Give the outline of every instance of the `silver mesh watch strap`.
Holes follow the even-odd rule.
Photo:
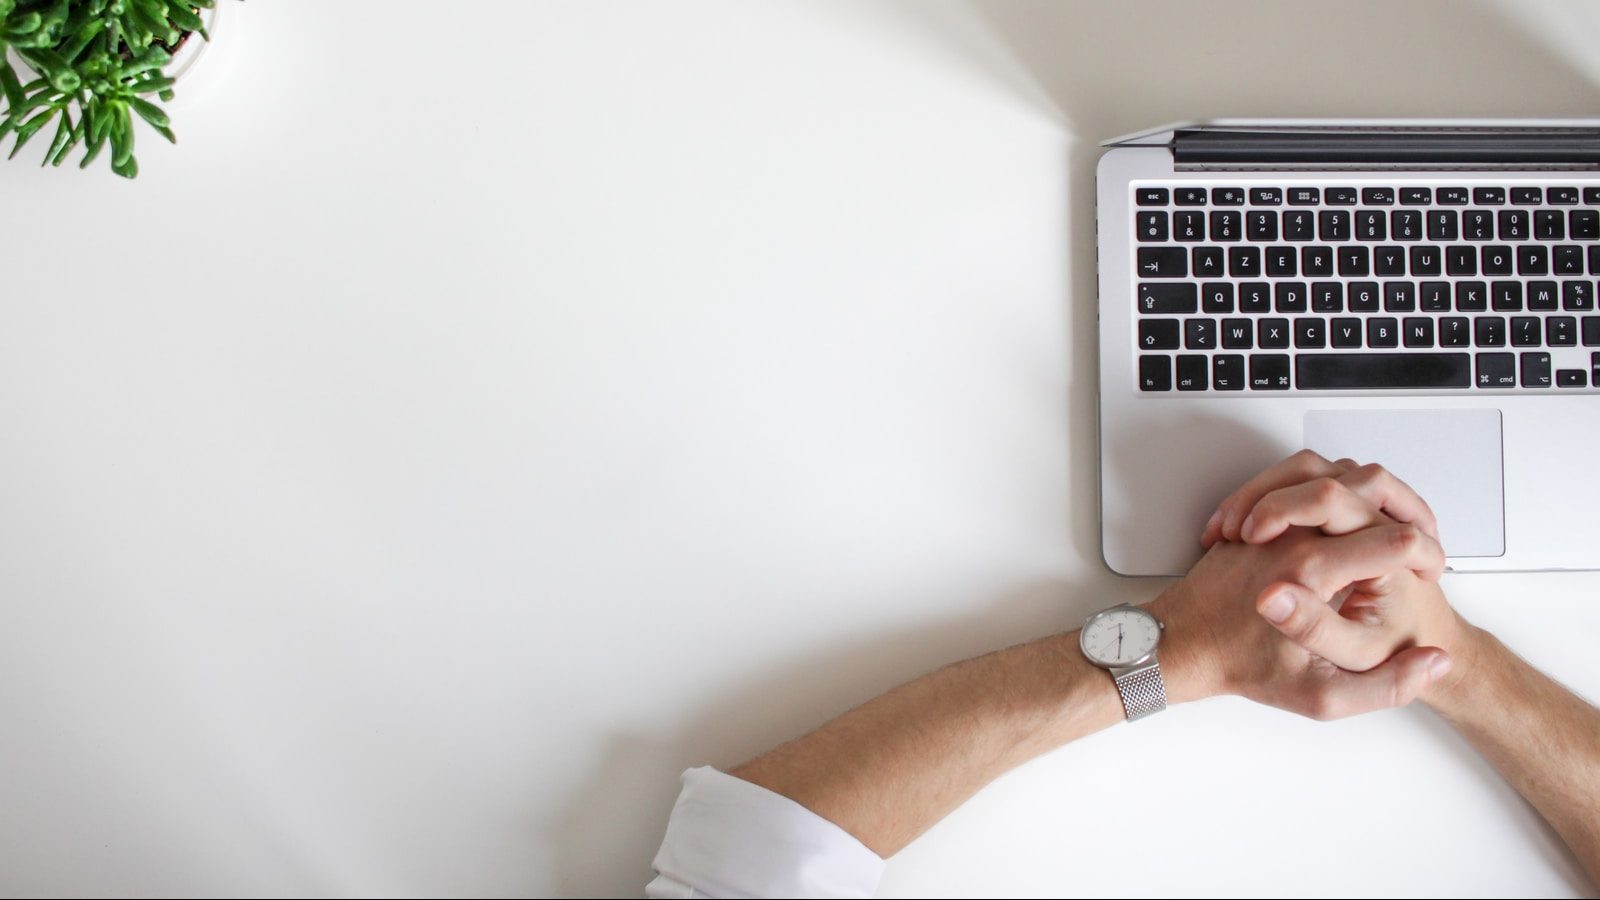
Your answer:
[[[1116,683],[1128,720],[1133,721],[1165,709],[1167,705],[1163,679],[1158,664],[1142,668],[1115,678]]]

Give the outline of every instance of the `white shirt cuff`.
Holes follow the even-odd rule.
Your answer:
[[[658,876],[646,889],[649,897],[869,897],[877,890],[886,862],[843,829],[784,796],[707,766],[686,770],[682,776],[683,787],[670,818],[664,840],[653,864]]]

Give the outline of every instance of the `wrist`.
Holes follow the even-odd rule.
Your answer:
[[[1222,684],[1223,679],[1210,648],[1215,645],[1212,629],[1207,623],[1187,614],[1193,604],[1186,604],[1178,594],[1181,582],[1142,606],[1165,625],[1157,652],[1168,701],[1173,704],[1202,699],[1226,692]]]
[[[1451,668],[1443,677],[1429,685],[1419,697],[1424,703],[1441,714],[1453,717],[1453,711],[1466,707],[1472,694],[1481,682],[1485,661],[1498,643],[1492,635],[1456,616],[1452,627],[1436,638],[1431,635],[1429,645],[1439,646],[1450,654]]]

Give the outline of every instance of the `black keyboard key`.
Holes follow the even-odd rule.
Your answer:
[[[1278,213],[1273,210],[1252,210],[1246,214],[1246,226],[1248,239],[1256,242],[1266,242],[1278,240]]]
[[[1600,244],[1594,244],[1587,247],[1588,267],[1588,272],[1592,275],[1600,275]]]
[[[1212,357],[1212,375],[1213,389],[1221,391],[1243,391],[1245,382],[1244,359],[1243,355],[1225,354]]]
[[[1526,388],[1546,388],[1552,386],[1552,372],[1551,355],[1547,352],[1525,352],[1520,354],[1521,370],[1521,385]]]
[[[1517,241],[1529,240],[1530,234],[1530,228],[1528,211],[1520,209],[1505,209],[1498,212],[1498,225],[1499,235],[1502,240]]]
[[[1360,319],[1352,318],[1334,318],[1330,322],[1329,332],[1331,345],[1336,348],[1359,348],[1362,343],[1362,324]]]
[[[1399,332],[1398,320],[1391,317],[1372,317],[1367,320],[1366,334],[1368,346],[1374,348],[1392,348],[1398,346]]]
[[[1194,277],[1201,278],[1215,278],[1224,276],[1224,250],[1219,247],[1194,247],[1191,254],[1191,270]]]
[[[1358,277],[1370,275],[1369,248],[1358,245],[1339,247],[1338,254],[1338,261],[1339,275],[1347,277]]]
[[[1373,272],[1379,276],[1400,276],[1406,274],[1406,253],[1404,248],[1396,246],[1380,246],[1373,249]]]
[[[1510,192],[1511,202],[1517,205],[1538,205],[1542,203],[1542,190],[1537,187],[1513,187]]]
[[[1594,240],[1600,237],[1600,212],[1591,209],[1571,210],[1569,216],[1569,229],[1571,240]]]
[[[1478,347],[1501,347],[1506,345],[1506,321],[1503,317],[1493,316],[1482,316],[1474,319],[1475,342]]]
[[[1138,288],[1138,309],[1141,314],[1154,315],[1191,314],[1199,312],[1198,287],[1192,283],[1139,283]]]
[[[1491,304],[1493,309],[1500,312],[1519,311],[1523,310],[1523,287],[1521,282],[1515,281],[1495,281],[1490,285]]]
[[[1465,239],[1477,241],[1494,239],[1494,216],[1491,210],[1464,210],[1461,219],[1461,229]]]
[[[1476,358],[1477,368],[1476,385],[1481,388],[1510,388],[1515,386],[1515,356],[1511,353],[1479,353]]]
[[[1265,318],[1258,321],[1257,342],[1262,349],[1283,349],[1288,347],[1290,343],[1290,327],[1289,320],[1284,318]]]
[[[1563,369],[1556,372],[1558,387],[1587,387],[1587,372],[1581,369]]]
[[[1380,307],[1380,298],[1379,287],[1376,282],[1366,281],[1355,281],[1348,284],[1349,311],[1353,313],[1364,313],[1377,312]]]
[[[1179,355],[1177,359],[1177,390],[1182,391],[1203,391],[1208,388],[1210,380],[1209,374],[1210,362],[1206,355]]]
[[[1355,232],[1358,240],[1367,241],[1381,241],[1387,239],[1386,218],[1384,212],[1380,210],[1361,210],[1356,213],[1356,227]]]
[[[1421,240],[1423,233],[1423,216],[1420,210],[1396,210],[1391,213],[1390,222],[1393,239],[1399,241],[1410,241]]]
[[[1166,206],[1169,202],[1169,191],[1165,188],[1138,188],[1136,192],[1136,203],[1140,206]]]
[[[1579,190],[1574,187],[1549,187],[1546,192],[1546,202],[1551,205],[1572,205],[1579,202]]]
[[[1361,203],[1368,205],[1392,205],[1395,201],[1395,192],[1392,188],[1377,187],[1361,189]]]
[[[1416,312],[1417,304],[1416,287],[1414,283],[1402,281],[1384,282],[1384,311],[1389,312]]]
[[[1322,210],[1319,214],[1319,232],[1320,240],[1327,242],[1336,242],[1347,241],[1351,239],[1351,213],[1347,210]]]
[[[1466,205],[1470,199],[1468,190],[1463,187],[1446,187],[1436,189],[1436,203],[1443,205]]]
[[[1548,275],[1549,256],[1547,249],[1541,245],[1526,245],[1518,247],[1518,275]]]
[[[1503,205],[1506,201],[1506,192],[1504,188],[1494,187],[1478,187],[1473,190],[1473,202],[1482,205]]]
[[[1481,267],[1483,275],[1511,275],[1514,269],[1512,249],[1505,245],[1486,245],[1481,248]]]
[[[1179,345],[1179,319],[1141,319],[1139,323],[1138,345],[1141,350],[1166,350],[1177,349]]]
[[[1184,348],[1191,350],[1211,350],[1216,348],[1217,328],[1215,320],[1202,318],[1192,318],[1184,321]]]
[[[1297,187],[1288,189],[1288,201],[1290,205],[1301,206],[1314,206],[1320,203],[1320,191],[1316,188]]]
[[[1288,390],[1290,386],[1290,364],[1288,356],[1275,354],[1265,355],[1258,354],[1250,356],[1250,385],[1252,390]]]
[[[1280,282],[1274,285],[1275,303],[1275,310],[1280,313],[1302,313],[1307,311],[1308,305],[1308,288],[1303,282]]]
[[[1342,282],[1314,282],[1311,286],[1311,308],[1313,312],[1322,313],[1338,313],[1344,311],[1344,286]]]
[[[1283,194],[1281,189],[1275,188],[1252,188],[1249,193],[1250,203],[1254,205],[1267,206],[1277,206],[1283,202]]]
[[[1150,355],[1141,355],[1139,359],[1139,379],[1141,391],[1171,391],[1172,383],[1171,358],[1166,355],[1152,354]]]
[[[1282,215],[1282,235],[1284,240],[1293,241],[1305,241],[1315,239],[1315,219],[1313,213],[1308,210],[1286,210]]]
[[[1269,312],[1271,308],[1271,297],[1269,285],[1264,282],[1244,282],[1239,285],[1239,312],[1256,314]]]
[[[1404,346],[1408,348],[1431,348],[1434,344],[1434,320],[1430,317],[1406,317],[1402,324]]]
[[[1207,201],[1207,191],[1203,188],[1191,187],[1187,188],[1177,188],[1174,193],[1174,201],[1177,206],[1204,206]]]
[[[1590,311],[1595,309],[1594,283],[1581,280],[1569,280],[1562,282],[1562,308],[1569,311]]]
[[[1467,317],[1442,317],[1438,322],[1439,345],[1443,347],[1464,347],[1470,344],[1470,321]]]
[[[1242,214],[1237,211],[1212,211],[1210,219],[1211,239],[1220,242],[1232,242],[1240,240],[1242,233]]]
[[[1307,246],[1302,248],[1301,259],[1302,274],[1309,277],[1323,277],[1332,276],[1334,267],[1332,248],[1324,246]]]
[[[1234,309],[1234,285],[1229,282],[1208,282],[1201,286],[1202,312],[1214,314],[1232,313]]]
[[[1471,385],[1469,356],[1465,353],[1376,353],[1342,354],[1326,353],[1322,354],[1301,354],[1296,357],[1296,386],[1302,390],[1355,390],[1374,389],[1465,388]]]
[[[1590,205],[1600,205],[1600,188],[1594,187],[1585,187],[1583,190],[1583,203]]]
[[[1323,195],[1324,203],[1328,205],[1354,205],[1358,199],[1357,189],[1352,187],[1333,187],[1324,189]]]
[[[1168,217],[1166,212],[1140,212],[1137,216],[1136,231],[1140,242],[1155,242],[1168,240]]]
[[[1197,242],[1205,239],[1205,214],[1197,211],[1177,211],[1172,214],[1172,236],[1174,240],[1181,241]]]
[[[1225,349],[1251,349],[1253,345],[1254,333],[1254,323],[1248,319],[1235,319],[1224,319],[1221,324],[1221,346]]]
[[[1553,347],[1576,346],[1577,340],[1577,322],[1575,317],[1565,316],[1553,316],[1545,319],[1546,335],[1546,345]]]
[[[1511,329],[1510,336],[1512,346],[1521,347],[1535,347],[1540,346],[1542,337],[1539,317],[1519,316],[1511,318]]]
[[[1483,281],[1462,281],[1455,283],[1456,310],[1463,312],[1482,312],[1487,310],[1487,288]]]
[[[1565,239],[1565,219],[1561,211],[1551,210],[1539,210],[1534,213],[1534,236],[1540,240],[1560,240]]]
[[[1412,246],[1409,251],[1410,259],[1410,274],[1414,276],[1433,275],[1439,275],[1442,271],[1442,252],[1438,246]]]
[[[1291,277],[1298,274],[1297,257],[1294,248],[1283,246],[1272,246],[1267,248],[1265,253],[1266,265],[1266,270],[1269,277]]]
[[[1430,188],[1409,187],[1401,189],[1399,195],[1401,203],[1405,205],[1430,205],[1432,201],[1432,192]]]
[[[1211,203],[1216,206],[1236,206],[1243,205],[1245,201],[1245,190],[1238,187],[1218,187],[1211,190]]]
[[[1449,282],[1435,281],[1429,281],[1421,283],[1420,290],[1420,308],[1427,312],[1445,312],[1451,310],[1451,290]]]
[[[1140,247],[1137,251],[1136,270],[1140,278],[1182,278],[1188,275],[1187,260],[1188,254],[1180,247]]]
[[[1426,219],[1428,240],[1437,241],[1456,240],[1459,236],[1459,224],[1457,214],[1454,210],[1440,210],[1436,209],[1428,211]]]
[[[1230,247],[1228,251],[1229,269],[1229,275],[1238,278],[1260,277],[1262,268],[1262,256],[1260,247],[1246,246]]]
[[[1582,248],[1574,245],[1559,245],[1553,248],[1552,265],[1553,274],[1564,275],[1584,275],[1584,254]]]
[[[1293,326],[1295,347],[1301,349],[1320,349],[1325,347],[1327,338],[1326,331],[1326,320],[1315,316],[1307,316],[1294,319]]]
[[[1526,286],[1527,290],[1527,308],[1531,311],[1553,311],[1559,309],[1558,294],[1558,289],[1555,281],[1529,281]]]
[[[1598,387],[1600,387],[1600,352],[1591,353],[1591,381]]]
[[[1450,275],[1477,275],[1478,263],[1478,256],[1476,248],[1470,246],[1458,245],[1445,247],[1446,271]]]
[[[1600,347],[1600,316],[1586,316],[1581,319],[1582,344],[1587,347]]]

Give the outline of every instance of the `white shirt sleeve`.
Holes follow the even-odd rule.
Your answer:
[[[707,766],[686,770],[682,776],[683,787],[670,817],[663,843],[653,863],[657,876],[646,888],[647,896],[657,898],[722,897],[868,897],[875,893],[886,862],[843,829],[784,796]]]

